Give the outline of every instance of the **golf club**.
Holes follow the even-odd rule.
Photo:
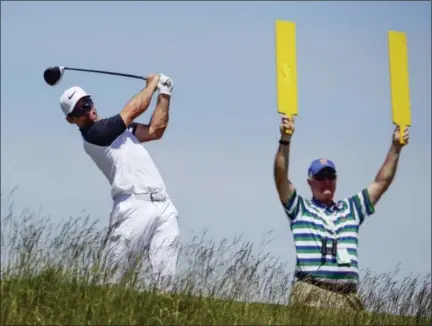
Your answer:
[[[98,73],[104,74],[120,76],[138,79],[145,80],[147,79],[142,76],[128,74],[113,72],[97,70],[74,68],[57,66],[47,68],[44,72],[44,79],[46,83],[52,86],[57,85],[61,80],[64,74],[64,71],[67,70]]]

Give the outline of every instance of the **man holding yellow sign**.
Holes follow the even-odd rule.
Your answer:
[[[389,51],[393,114],[393,121],[397,126],[393,134],[391,145],[384,162],[371,184],[352,196],[341,200],[334,200],[337,180],[337,170],[334,162],[326,158],[320,158],[313,161],[308,170],[307,182],[312,192],[312,199],[307,199],[298,194],[295,187],[289,180],[289,157],[291,140],[295,130],[293,116],[298,114],[297,103],[295,44],[295,25],[291,22],[276,21],[276,56],[278,103],[278,112],[282,114],[280,129],[281,135],[274,162],[274,178],[280,201],[288,218],[293,235],[296,251],[296,267],[294,284],[291,295],[291,302],[313,306],[363,310],[363,304],[357,293],[359,279],[358,270],[358,231],[363,222],[375,212],[375,206],[393,181],[402,149],[409,141],[410,112],[409,105],[406,42],[404,33],[389,32]]]

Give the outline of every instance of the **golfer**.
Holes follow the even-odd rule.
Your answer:
[[[322,307],[345,308],[357,310],[364,309],[361,301],[357,294],[357,288],[359,279],[357,250],[358,246],[358,234],[359,228],[366,219],[374,213],[376,204],[390,185],[395,175],[397,166],[403,145],[400,142],[401,135],[398,127],[394,132],[391,146],[384,163],[372,183],[366,188],[350,197],[338,201],[334,200],[337,178],[337,169],[331,160],[324,158],[314,160],[309,167],[307,181],[312,193],[312,199],[307,199],[298,194],[295,187],[289,180],[289,158],[291,138],[295,128],[292,118],[283,116],[280,127],[281,135],[274,163],[274,179],[281,203],[289,220],[294,239],[297,259],[294,283],[290,298],[290,302]],[[409,139],[408,128],[402,133],[406,145]]]
[[[108,118],[100,118],[94,105],[91,95],[78,86],[67,89],[60,97],[60,107],[69,123],[77,125],[82,136],[84,149],[110,183],[113,206],[110,222],[109,250],[112,256],[111,262],[117,262],[120,269],[114,281],[117,282],[123,273],[137,269],[136,262],[149,261],[153,280],[158,284],[173,277],[176,269],[178,251],[177,244],[179,236],[178,212],[167,193],[165,184],[148,151],[140,144],[161,139],[167,127],[171,94],[173,87],[172,79],[164,75],[149,75],[147,79],[146,86],[128,102],[120,112]],[[156,107],[148,124],[144,124],[133,121],[148,109],[155,91],[158,91]]]

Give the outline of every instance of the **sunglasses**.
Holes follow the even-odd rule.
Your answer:
[[[326,180],[333,181],[336,179],[336,174],[334,173],[324,173],[320,174],[320,173],[316,175],[313,178],[318,181],[322,181]]]
[[[85,98],[83,104],[79,107],[75,107],[73,111],[69,114],[72,117],[79,117],[87,115],[89,111],[93,108],[93,102],[91,98],[90,97],[86,97],[88,98]]]

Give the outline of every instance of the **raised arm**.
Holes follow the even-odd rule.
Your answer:
[[[282,116],[282,121],[280,126],[281,136],[278,149],[275,156],[274,165],[274,177],[275,183],[281,202],[286,205],[291,198],[295,190],[294,186],[292,184],[289,180],[288,175],[289,167],[290,145],[291,137],[294,131],[294,124],[292,119],[285,116]],[[291,134],[285,133],[290,129]]]
[[[389,187],[393,180],[396,173],[398,163],[401,152],[403,146],[408,143],[409,139],[409,133],[408,128],[405,129],[403,134],[404,136],[404,144],[400,144],[400,136],[399,127],[396,128],[393,134],[392,144],[388,152],[384,162],[374,180],[368,188],[370,199],[374,206],[379,200],[384,193]]]
[[[141,142],[146,142],[161,139],[167,127],[169,119],[169,109],[170,105],[171,93],[173,88],[173,84],[172,79],[164,75],[161,75],[160,80],[158,84],[158,88],[160,93],[158,96],[156,107],[151,117],[149,124],[133,123],[133,132],[138,140]]]
[[[159,80],[159,75],[149,75],[147,79],[146,87],[133,97],[125,106],[120,113],[121,118],[123,119],[124,123],[127,127],[139,116],[146,111],[149,106],[151,102],[152,97],[157,88]]]

